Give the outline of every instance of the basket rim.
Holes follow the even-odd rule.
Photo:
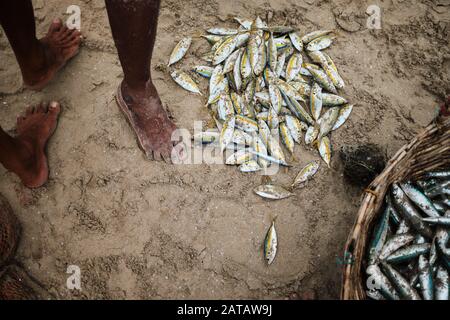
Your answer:
[[[441,117],[432,121],[429,125],[424,128],[410,141],[401,147],[389,160],[384,169],[369,185],[363,192],[360,206],[355,217],[354,223],[350,231],[344,247],[344,252],[349,253],[353,256],[353,253],[361,237],[363,223],[370,224],[375,218],[368,222],[364,221],[367,213],[371,213],[368,209],[376,210],[375,205],[378,197],[384,198],[387,188],[391,183],[390,179],[396,180],[397,167],[402,161],[409,160],[405,158],[428,138],[443,133],[444,142],[450,138],[450,117],[445,118]],[[362,268],[362,258],[355,264],[346,264],[342,272],[341,293],[340,297],[342,300],[357,299],[364,299],[366,296],[359,296],[358,292],[352,276],[355,271],[358,276]],[[445,153],[450,152],[450,142],[448,146],[444,145]],[[362,252],[365,252],[366,243],[363,244]],[[410,172],[405,176],[410,176]],[[408,163],[409,167],[412,164]]]

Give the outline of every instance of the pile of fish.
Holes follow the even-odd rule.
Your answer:
[[[367,255],[367,295],[373,299],[449,300],[450,249],[449,245],[450,231],[450,170],[426,173],[423,179],[413,182],[409,181],[393,184],[385,199],[385,208],[373,232],[372,238]]]
[[[208,130],[194,136],[194,141],[201,145],[208,144],[220,148],[221,152],[231,150],[235,152],[226,158],[226,164],[239,166],[241,172],[253,172],[264,170],[272,164],[288,166],[287,158],[279,141],[281,140],[289,154],[293,155],[295,143],[315,146],[323,160],[330,166],[332,149],[329,134],[340,127],[348,118],[353,108],[344,97],[338,96],[338,90],[344,88],[344,82],[331,58],[325,51],[333,42],[332,30],[321,30],[301,35],[297,28],[286,26],[269,26],[258,17],[254,21],[235,18],[240,26],[236,28],[210,28],[203,37],[213,46],[202,58],[210,64],[194,67],[193,71],[205,78],[209,78],[209,90],[206,103],[215,122],[218,130]],[[195,81],[184,71],[172,70],[171,75],[175,82],[190,92],[202,94]],[[181,40],[174,49],[169,60],[169,66],[181,60],[191,46],[192,38],[188,37]],[[254,192],[266,195],[270,198],[279,198],[279,189],[275,186],[261,186],[261,190]],[[289,196],[289,192],[282,191],[282,197]]]

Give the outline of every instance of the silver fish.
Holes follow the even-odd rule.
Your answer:
[[[292,99],[305,103],[305,101],[301,95],[297,92],[294,87],[289,84],[293,82],[289,82],[289,83],[282,81],[284,80],[278,80],[277,83],[278,87],[280,90],[282,92],[287,96]]]
[[[385,259],[386,262],[395,264],[396,263],[400,263],[411,260],[411,259],[419,257],[421,255],[427,254],[430,250],[431,245],[429,244],[431,243],[422,243],[420,244],[413,244],[402,248],[396,251],[390,255]]]
[[[286,69],[286,80],[289,81],[293,80],[298,74],[300,71],[302,64],[303,61],[302,56],[300,53],[294,53],[289,60]]]
[[[325,58],[325,62],[322,66],[326,73],[329,77],[335,86],[335,87],[340,89],[344,88],[345,84],[344,81],[340,75],[334,63],[329,56],[329,55],[324,52],[323,51],[323,55]]]
[[[257,153],[266,155],[268,154],[267,149],[264,143],[256,132],[254,132],[252,137],[253,139],[253,148]],[[261,157],[258,157],[257,160],[258,164],[263,168],[267,168],[268,164],[268,161],[265,159]]]
[[[384,260],[394,252],[400,248],[410,243],[414,240],[414,235],[410,234],[397,234],[399,235],[395,235],[388,240],[386,242],[382,249],[380,254],[379,256],[380,260]]]
[[[428,259],[424,256],[426,255],[420,255],[418,261],[418,277],[419,279],[422,296],[425,300],[433,300],[434,296],[434,291],[433,278],[431,268]]]
[[[266,146],[267,148],[268,144],[269,138],[271,135],[270,130],[268,126],[264,120],[260,119],[258,121],[258,125],[260,136],[263,142]]]
[[[171,74],[172,79],[184,89],[191,92],[196,93],[201,95],[201,93],[196,83],[185,73],[174,70]]]
[[[270,35],[267,46],[268,54],[268,60],[269,66],[273,72],[276,72],[277,64],[277,50],[276,45],[274,41],[273,35],[271,32]]]
[[[387,236],[389,228],[389,221],[390,211],[387,205],[380,220],[376,226],[373,232],[372,239],[369,245],[369,253],[368,264],[371,265],[376,263],[385,243]]]
[[[245,45],[248,41],[250,34],[249,32],[245,32],[243,33],[239,33],[236,37],[236,48],[239,48]]]
[[[269,185],[262,185],[255,188],[254,191],[256,194],[264,198],[275,200],[284,199],[289,197],[293,195],[294,194],[290,192],[283,188],[283,187],[275,185]]]
[[[280,123],[279,126],[280,135],[282,139],[283,143],[291,154],[294,152],[294,141],[286,124],[284,123]]]
[[[429,198],[424,195],[421,191],[410,183],[404,182],[406,183],[400,183],[401,188],[412,202],[416,204],[422,211],[430,217],[440,217],[439,212],[434,208],[433,204]]]
[[[208,78],[210,78],[214,69],[214,68],[207,66],[197,66],[193,68],[193,72],[194,71],[203,77]]]
[[[269,87],[269,95],[271,103],[272,106],[277,114],[280,112],[282,105],[281,100],[282,102],[282,96],[278,87],[272,84],[270,84]]]
[[[402,298],[410,300],[421,300],[420,296],[415,289],[411,287],[408,281],[396,270],[387,263],[382,263],[382,268],[386,275],[392,282],[400,294]]]
[[[193,136],[194,142],[197,142],[201,144],[206,144],[214,142],[219,141],[219,136],[220,136],[219,132],[215,131],[208,131],[204,132],[198,133]]]
[[[275,75],[278,79],[281,75],[282,74],[286,59],[286,55],[285,52],[282,52],[278,57],[277,61],[277,65],[275,73]]]
[[[450,170],[446,170],[442,171],[437,171],[427,172],[424,176],[424,177],[429,178],[450,178]]]
[[[393,197],[394,203],[399,212],[409,223],[413,229],[414,229],[426,238],[431,239],[433,235],[432,231],[426,224],[422,219],[422,218],[415,208],[412,205],[406,195],[396,183],[392,184],[392,189],[391,193]]]
[[[225,120],[229,117],[234,115],[234,109],[233,104],[230,97],[227,93],[223,93],[220,97],[217,103],[218,113],[219,117],[221,120]]]
[[[294,99],[293,99],[288,96],[283,92],[281,92],[283,96],[283,97],[287,104],[289,108],[294,114],[296,117],[307,122],[307,123],[312,124],[315,122],[312,118],[302,105]]]
[[[230,95],[230,97],[234,107],[235,113],[238,114],[242,115],[243,104],[242,97],[242,96],[235,92],[231,92]]]
[[[449,276],[448,272],[444,267],[440,266],[439,266],[436,273],[435,282],[435,299],[438,300],[449,300]]]
[[[286,162],[284,154],[276,138],[271,135],[269,135],[267,139],[268,139],[268,143],[267,144],[269,151],[270,154],[275,158],[282,161],[282,162]]]
[[[297,85],[298,89],[297,90],[300,95],[304,96],[308,96],[310,95],[311,87],[308,83],[301,83]],[[322,101],[323,99],[323,94],[325,93],[322,93]]]
[[[378,287],[380,291],[383,295],[389,299],[394,300],[400,300],[400,297],[393,285],[392,285],[390,281],[383,273],[378,266],[379,265],[371,265],[366,269],[366,273],[371,277],[371,279],[375,282],[371,284],[375,287]]]
[[[234,20],[238,22],[245,30],[250,30],[251,28],[251,24],[252,26],[253,21],[245,19],[242,19],[238,17],[234,17]]]
[[[328,36],[321,36],[309,42],[306,48],[306,50],[310,51],[314,51],[321,50],[328,48],[332,43],[332,38]]]
[[[300,53],[303,49],[303,43],[300,36],[298,32],[291,32],[290,34],[289,32],[289,37],[292,43],[296,50],[298,50]]]
[[[233,133],[235,128],[235,124],[236,120],[234,116],[227,118],[227,120],[223,123],[223,125],[220,136],[220,146],[221,152],[223,152],[228,144],[232,142],[231,141],[233,137]]]
[[[409,232],[410,231],[410,227],[408,223],[407,223],[405,219],[401,220],[397,229],[396,234],[405,234]]]
[[[236,127],[248,133],[257,132],[258,130],[258,125],[256,121],[247,117],[240,115],[236,115]]]
[[[259,34],[260,40],[259,39],[258,53],[258,57],[256,65],[252,65],[252,68],[255,75],[258,76],[262,73],[267,63],[267,51],[264,39],[262,34]]]
[[[231,35],[235,35],[239,32],[237,29],[227,28],[211,28],[206,31],[211,34],[224,36]]]
[[[240,92],[242,84],[241,71],[242,55],[247,51],[244,49],[243,51],[239,51],[238,56],[233,67],[233,75],[235,87],[237,92]]]
[[[301,139],[301,131],[304,127],[301,123],[297,118],[290,115],[286,115],[285,117],[285,121],[286,125],[288,128],[291,135],[295,142],[300,143]]]
[[[273,163],[288,167],[292,166],[290,165],[286,162],[263,153],[255,151],[256,150],[250,149],[249,148],[249,152],[260,158],[261,158],[271,163]]]
[[[247,162],[242,164],[239,166],[239,170],[242,172],[256,172],[261,170],[262,169],[255,160],[251,160]]]
[[[265,28],[262,30],[269,31],[270,31],[274,33],[283,34],[289,33],[295,31],[296,31],[296,29],[292,27],[288,26],[272,26],[269,28]]]
[[[260,91],[255,93],[255,96],[258,102],[265,108],[269,108],[271,104],[271,101],[270,96],[268,91]]]
[[[323,66],[326,62],[326,59],[323,52],[318,50],[316,51],[310,51],[307,53],[308,55],[314,63],[320,64],[323,68]]]
[[[214,54],[213,61],[213,65],[217,65],[223,62],[235,49],[238,35],[234,36],[229,37],[219,45]]]
[[[223,36],[215,35],[211,35],[211,34],[209,35],[202,35],[201,37],[205,38],[211,45],[213,45],[222,40],[223,40]]]
[[[310,92],[310,110],[312,115],[315,120],[319,120],[321,112],[322,108],[322,88],[315,81]]]
[[[318,127],[312,125],[311,127],[310,125],[306,131],[305,136],[305,144],[309,145],[310,144],[314,141],[315,141],[318,135],[319,131]]]
[[[297,175],[293,182],[292,187],[297,187],[303,185],[316,174],[320,166],[320,165],[319,161],[315,160],[310,162],[304,167],[303,167]]]
[[[228,94],[229,90],[228,79],[222,76],[219,79],[220,81],[214,88],[212,92],[210,90],[210,94],[208,98],[207,105],[212,104],[218,102],[218,101],[223,94]],[[214,76],[214,72],[213,75],[211,76]],[[210,82],[211,84],[211,79]]]
[[[186,37],[179,41],[173,50],[170,56],[168,66],[169,66],[181,60],[188,50],[190,46],[192,41],[192,37]]]
[[[322,102],[324,106],[337,106],[348,103],[346,102],[348,101],[344,98],[334,94],[324,93],[322,95]]]
[[[442,217],[438,216],[440,217],[435,217],[423,218],[423,221],[433,224],[436,224],[446,226],[450,226],[450,217]]]
[[[224,78],[223,73],[223,68],[221,65],[217,65],[213,70],[209,83],[209,89],[210,95],[211,95],[216,92],[216,87],[222,82]]]
[[[269,108],[268,117],[268,124],[271,130],[272,129],[277,129],[279,125],[279,119],[277,111],[272,107]]]
[[[246,79],[250,77],[252,73],[252,68],[249,57],[248,50],[249,49],[245,50],[244,48],[244,52],[242,54],[240,67],[241,71],[241,75],[243,79]]]
[[[232,142],[238,145],[247,146],[253,145],[252,144],[253,138],[247,133],[239,129],[235,128],[233,135]]]
[[[319,134],[318,139],[320,139],[324,136],[328,135],[331,131],[334,125],[335,124],[339,114],[339,108],[337,107],[333,107],[329,109],[328,109],[318,121],[319,129]]]
[[[231,155],[227,158],[225,163],[228,165],[240,165],[245,163],[253,159],[254,155],[250,153],[249,153],[247,149],[240,149]]]
[[[329,138],[326,136],[325,136],[320,139],[318,150],[319,148],[319,153],[326,164],[330,167],[331,157],[331,144]]]
[[[354,105],[348,104],[339,109],[339,113],[335,123],[332,129],[333,130],[335,130],[339,128],[347,120],[351,113]]]
[[[336,88],[330,79],[326,74],[326,73],[319,69],[317,69],[308,65],[307,69],[308,69],[316,81],[326,90],[332,93],[336,94],[337,92]]]
[[[259,120],[266,121],[264,122],[268,121],[268,117],[269,113],[268,111],[265,111],[261,112],[256,115],[256,118],[259,122]]]
[[[254,24],[255,28],[260,29],[265,29],[269,27],[267,25],[258,15],[256,19],[255,18]]]
[[[267,262],[268,266],[269,265],[274,261],[277,251],[277,234],[275,228],[274,222],[273,220],[271,226],[269,229],[266,235],[264,243],[264,257]]]
[[[303,36],[302,39],[303,44],[307,44],[313,40],[320,37],[324,36],[334,31],[332,30],[317,30],[319,31],[314,31]]]
[[[244,49],[240,49],[242,50],[236,50],[227,57],[224,64],[223,68],[223,72],[224,74],[230,72],[232,72],[235,64],[239,55]]]
[[[263,40],[260,33],[257,31],[251,31],[250,36],[248,43],[247,49],[250,62],[253,71],[257,66],[259,58],[259,48]]]

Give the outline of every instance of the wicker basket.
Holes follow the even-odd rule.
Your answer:
[[[347,300],[352,299],[357,300],[366,299],[365,284],[364,260],[368,238],[379,213],[389,186],[394,182],[410,178],[414,179],[419,178],[427,171],[450,167],[450,117],[438,119],[428,126],[409,143],[400,149],[387,164],[384,170],[369,186],[363,196],[362,204],[358,212],[356,221],[351,231],[345,246],[346,256],[351,258],[351,263],[345,265],[342,282],[341,299]]]

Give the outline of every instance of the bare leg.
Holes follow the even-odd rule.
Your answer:
[[[171,136],[176,127],[168,117],[162,106],[159,96],[152,82],[150,65],[156,33],[160,0],[106,0],[106,6],[113,36],[124,74],[124,80],[120,88],[127,111],[130,115],[129,120],[140,141],[141,146],[148,157],[152,157],[156,160],[164,159],[169,162],[173,146]]]
[[[55,130],[58,116],[60,112],[60,104],[53,101],[50,105],[42,104],[35,106],[28,107],[25,114],[17,119],[17,129],[18,136],[14,138],[5,133],[0,126],[0,163],[7,169],[17,174],[24,184],[28,187],[32,188],[41,186],[48,180],[48,169],[47,158],[45,154],[45,147],[48,140]]]
[[[36,37],[35,23],[31,0],[16,0],[12,1],[0,1],[0,22],[7,36],[15,54],[21,70],[25,85],[31,89],[40,90],[51,80],[59,69],[71,58],[78,52],[79,47],[81,40],[81,35],[79,31],[75,30],[70,30],[58,19],[53,21],[46,36],[39,40]]]

